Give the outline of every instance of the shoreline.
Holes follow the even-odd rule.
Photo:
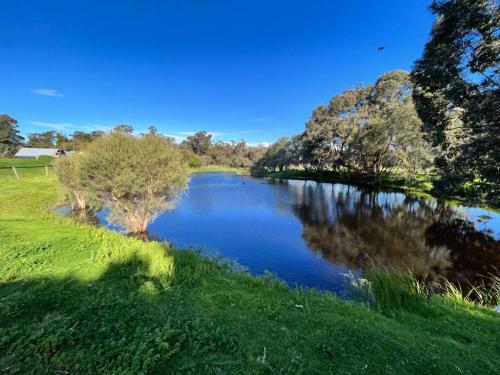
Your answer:
[[[414,185],[408,185],[404,183],[405,179],[401,178],[397,179],[389,176],[382,176],[379,181],[374,181],[372,176],[365,176],[346,173],[347,174],[328,172],[309,172],[298,170],[266,172],[253,175],[254,177],[311,181],[323,183],[337,183],[369,187],[386,191],[397,191],[424,198],[431,198],[447,202],[454,206],[459,205],[467,207],[475,207],[487,210],[496,213],[500,213],[500,208],[490,206],[476,202],[470,202],[461,197],[445,196],[433,191],[432,182],[429,176],[425,175],[421,175],[425,180],[421,181],[413,180]]]

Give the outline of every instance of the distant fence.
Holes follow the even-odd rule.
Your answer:
[[[51,168],[54,166],[46,165],[41,165],[37,166],[14,166],[0,167],[0,170],[5,169],[11,169],[14,175],[17,179],[20,179],[20,176],[18,172],[18,169],[27,169],[40,168],[44,168],[45,170],[45,175],[48,176],[49,174],[49,168]]]

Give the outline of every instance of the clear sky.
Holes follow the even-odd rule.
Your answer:
[[[75,130],[106,129],[120,123],[130,124],[140,131],[154,124],[162,133],[180,136],[199,130],[209,130],[218,140],[244,139],[252,143],[275,141],[280,136],[299,133],[316,105],[327,102],[333,95],[361,83],[370,83],[383,73],[397,68],[410,69],[423,50],[433,19],[427,8],[429,0],[310,0],[306,1],[256,0],[179,0],[175,1],[129,0],[24,0],[3,2],[0,23],[0,113],[6,113],[18,120],[23,134],[53,129],[69,133]],[[383,53],[376,50],[379,46],[385,46]]]

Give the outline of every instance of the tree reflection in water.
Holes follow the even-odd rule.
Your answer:
[[[283,181],[289,188],[295,198],[292,209],[303,225],[302,237],[313,251],[319,252],[328,261],[364,271],[373,264],[390,268],[399,271],[412,270],[417,277],[436,280],[442,275],[451,280],[463,283],[467,280],[473,282],[489,273],[497,273],[500,269],[500,241],[495,240],[490,233],[478,231],[472,223],[460,217],[456,210],[445,203],[430,199],[423,199],[400,193],[378,192],[367,188],[343,185],[296,181]]]

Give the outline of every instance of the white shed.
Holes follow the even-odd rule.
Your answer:
[[[62,155],[66,155],[65,151],[61,149],[45,148],[28,148],[22,147],[15,155],[16,158],[33,159],[37,159],[41,156],[57,157]]]

